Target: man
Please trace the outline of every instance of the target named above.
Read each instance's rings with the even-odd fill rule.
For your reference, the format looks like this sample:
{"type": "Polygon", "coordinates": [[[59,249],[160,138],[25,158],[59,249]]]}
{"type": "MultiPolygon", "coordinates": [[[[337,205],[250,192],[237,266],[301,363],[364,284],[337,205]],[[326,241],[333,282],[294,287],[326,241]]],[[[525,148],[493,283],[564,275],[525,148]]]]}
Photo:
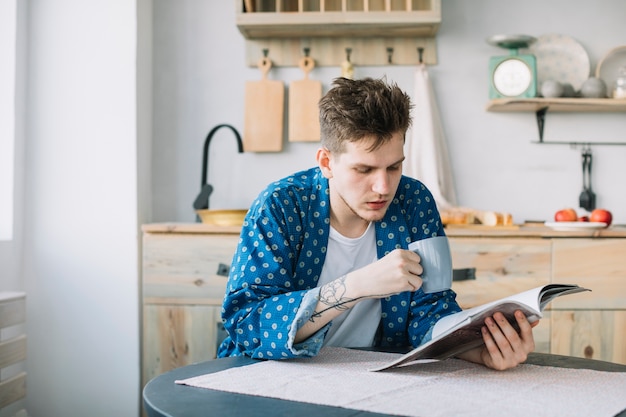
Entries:
{"type": "MultiPolygon", "coordinates": [[[[441,317],[460,311],[452,290],[425,295],[422,289],[420,256],[406,248],[412,241],[445,234],[435,202],[429,190],[419,181],[402,175],[405,135],[410,123],[410,98],[395,85],[372,79],[354,80],[337,78],[333,88],[320,100],[321,145],[316,154],[318,166],[272,183],[256,199],[246,216],[227,285],[222,312],[224,325],[229,335],[219,348],[218,357],[244,355],[268,360],[316,355],[322,346],[366,347],[417,346],[429,340],[432,327],[441,317]]],[[[486,320],[483,330],[485,345],[459,356],[495,369],[511,368],[524,361],[534,345],[531,326],[522,313],[518,312],[519,334],[499,312],[486,320]]]]}

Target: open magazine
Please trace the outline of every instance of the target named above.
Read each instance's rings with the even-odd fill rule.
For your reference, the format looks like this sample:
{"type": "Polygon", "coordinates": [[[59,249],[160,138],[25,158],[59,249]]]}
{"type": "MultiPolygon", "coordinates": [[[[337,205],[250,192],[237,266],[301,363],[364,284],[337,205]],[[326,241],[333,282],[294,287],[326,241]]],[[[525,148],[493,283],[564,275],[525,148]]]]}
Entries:
{"type": "Polygon", "coordinates": [[[504,314],[512,325],[519,331],[514,315],[515,310],[523,311],[531,323],[539,320],[546,305],[556,297],[590,290],[577,285],[559,284],[550,284],[539,287],[456,313],[440,319],[434,326],[431,340],[414,349],[398,359],[379,367],[369,370],[374,371],[379,371],[403,365],[419,360],[443,360],[479,346],[483,344],[481,328],[484,324],[484,320],[498,311],[504,314]]]}

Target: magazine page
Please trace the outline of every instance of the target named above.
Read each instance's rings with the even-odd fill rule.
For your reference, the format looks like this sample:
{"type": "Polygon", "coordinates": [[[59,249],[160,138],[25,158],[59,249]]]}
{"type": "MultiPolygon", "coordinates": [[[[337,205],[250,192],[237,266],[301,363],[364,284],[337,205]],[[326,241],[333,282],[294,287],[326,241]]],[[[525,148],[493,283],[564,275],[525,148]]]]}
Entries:
{"type": "Polygon", "coordinates": [[[544,287],[544,290],[541,292],[539,302],[540,309],[542,310],[554,299],[559,296],[563,295],[576,293],[586,291],[591,291],[590,289],[584,288],[577,285],[559,284],[552,284],[544,287]]]}
{"type": "Polygon", "coordinates": [[[524,312],[530,322],[535,322],[541,318],[543,308],[557,296],[591,290],[574,285],[551,284],[539,287],[508,297],[473,308],[442,318],[433,329],[432,339],[392,362],[370,371],[379,371],[421,360],[443,360],[479,346],[483,344],[481,329],[486,318],[493,315],[497,311],[502,312],[514,328],[519,332],[519,327],[514,316],[516,309],[524,312]]]}
{"type": "Polygon", "coordinates": [[[508,297],[468,309],[442,318],[434,326],[431,338],[435,339],[441,336],[451,329],[464,322],[469,318],[474,317],[483,311],[488,310],[495,306],[509,302],[513,302],[519,305],[526,305],[537,317],[533,317],[533,322],[541,317],[539,302],[540,294],[545,287],[542,286],[508,297]]]}

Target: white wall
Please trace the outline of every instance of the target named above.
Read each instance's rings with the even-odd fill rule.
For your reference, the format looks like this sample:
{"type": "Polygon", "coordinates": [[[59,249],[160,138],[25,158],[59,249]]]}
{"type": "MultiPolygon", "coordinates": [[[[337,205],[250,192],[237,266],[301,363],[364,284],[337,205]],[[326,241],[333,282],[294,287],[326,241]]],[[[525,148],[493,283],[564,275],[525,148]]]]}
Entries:
{"type": "Polygon", "coordinates": [[[146,209],[143,202],[146,166],[146,138],[149,133],[150,107],[137,109],[145,100],[146,89],[144,75],[150,55],[147,51],[137,54],[138,37],[143,47],[149,47],[145,34],[137,31],[149,29],[149,21],[138,28],[138,13],[149,13],[149,2],[64,0],[34,1],[28,7],[28,58],[26,112],[23,286],[27,294],[27,334],[28,338],[27,381],[27,411],[34,417],[106,416],[135,416],[139,414],[139,227],[146,209]]]}
{"type": "MultiPolygon", "coordinates": [[[[245,67],[243,38],[236,29],[233,2],[201,0],[141,0],[136,1],[34,0],[18,2],[24,55],[18,55],[15,234],[14,243],[0,248],[3,287],[28,291],[28,411],[33,417],[139,415],[139,224],[150,221],[194,221],[192,202],[199,190],[203,140],[210,129],[220,123],[232,123],[242,132],[244,82],[259,79],[258,69],[245,67]]],[[[533,114],[496,114],[483,111],[487,100],[487,60],[498,52],[483,40],[495,33],[563,33],[577,38],[587,49],[594,67],[607,50],[626,42],[626,28],[622,22],[626,9],[624,1],[540,0],[513,3],[494,0],[443,0],[443,22],[438,38],[439,64],[430,68],[449,142],[461,205],[512,211],[517,221],[548,218],[557,207],[576,204],[581,185],[580,155],[566,146],[540,146],[531,143],[537,136],[533,114]]],[[[210,182],[215,186],[211,207],[246,207],[267,181],[313,164],[316,144],[287,144],[280,154],[237,154],[231,133],[224,129],[211,146],[210,182]]],[[[624,114],[547,115],[546,138],[557,140],[626,139],[624,114]]],[[[626,196],[623,192],[626,147],[595,147],[594,186],[600,205],[613,209],[617,222],[626,223],[626,196]]],[[[412,67],[357,67],[356,77],[385,75],[412,92],[412,67]]],[[[340,68],[316,68],[310,76],[323,81],[326,90],[340,68]]],[[[302,77],[298,68],[276,68],[271,76],[288,82],[302,77]]]]}
{"type": "MultiPolygon", "coordinates": [[[[1,0],[0,6],[0,54],[3,58],[0,64],[0,79],[2,95],[0,107],[8,106],[0,109],[8,119],[3,119],[0,115],[0,141],[5,141],[0,147],[0,164],[7,165],[0,168],[0,180],[9,188],[0,190],[0,198],[5,209],[12,211],[11,219],[7,218],[10,238],[5,235],[0,238],[0,291],[22,291],[24,287],[22,276],[23,234],[23,225],[24,135],[24,125],[23,120],[24,106],[25,78],[23,74],[25,69],[25,19],[26,11],[25,4],[17,0],[1,0]],[[10,166],[11,172],[6,171],[10,166]]],[[[25,400],[21,399],[0,410],[0,416],[14,416],[17,411],[25,408],[25,400]]],[[[25,325],[19,325],[0,331],[0,339],[5,340],[25,332],[25,325]]],[[[3,380],[26,370],[26,363],[20,362],[3,371],[2,376],[3,380]]],[[[8,214],[0,208],[0,216],[8,214]]]]}
{"type": "Polygon", "coordinates": [[[16,43],[17,33],[16,24],[17,8],[15,0],[0,1],[0,54],[3,58],[0,62],[0,243],[13,239],[13,223],[14,159],[15,117],[15,86],[16,64],[16,43]]]}
{"type": "Polygon", "coordinates": [[[24,82],[23,71],[25,67],[23,50],[24,42],[23,24],[25,7],[20,1],[10,0],[0,3],[0,56],[4,57],[0,65],[0,205],[1,228],[0,235],[0,291],[5,290],[13,291],[22,289],[19,274],[21,259],[21,234],[23,199],[23,123],[19,114],[23,109],[24,82]],[[22,19],[22,24],[18,24],[18,19],[22,19]]]}
{"type": "MultiPolygon", "coordinates": [[[[626,43],[626,3],[621,0],[584,1],[568,0],[509,2],[494,0],[443,0],[443,21],[438,36],[438,64],[429,68],[439,103],[450,150],[459,204],[475,208],[510,211],[517,223],[530,219],[549,220],[557,209],[567,206],[577,207],[582,185],[580,152],[565,145],[554,146],[533,144],[538,138],[534,113],[497,114],[484,111],[488,98],[488,59],[507,52],[484,42],[488,36],[503,33],[520,33],[535,36],[551,33],[560,33],[574,37],[587,49],[593,72],[599,59],[612,48],[626,43]]],[[[245,66],[245,43],[235,24],[235,7],[231,1],[215,2],[196,0],[154,0],[154,65],[155,88],[154,92],[153,221],[194,221],[192,203],[200,189],[202,146],[207,132],[218,123],[230,123],[243,132],[244,81],[260,79],[259,70],[245,66]]],[[[224,130],[211,144],[209,181],[214,187],[211,208],[247,207],[263,186],[277,177],[314,164],[315,144],[285,142],[283,153],[237,155],[231,131],[224,130]]],[[[548,114],[544,139],[572,141],[615,140],[626,141],[626,118],[624,114],[548,114]]],[[[594,147],[593,183],[598,205],[611,209],[617,223],[626,223],[626,195],[623,191],[623,179],[626,175],[626,147],[594,147]]],[[[356,77],[385,75],[413,94],[413,67],[359,67],[357,62],[356,77]]],[[[310,76],[323,81],[325,91],[340,72],[338,67],[317,67],[310,76]]],[[[288,82],[302,78],[301,69],[292,67],[271,69],[270,77],[288,82]]]]}

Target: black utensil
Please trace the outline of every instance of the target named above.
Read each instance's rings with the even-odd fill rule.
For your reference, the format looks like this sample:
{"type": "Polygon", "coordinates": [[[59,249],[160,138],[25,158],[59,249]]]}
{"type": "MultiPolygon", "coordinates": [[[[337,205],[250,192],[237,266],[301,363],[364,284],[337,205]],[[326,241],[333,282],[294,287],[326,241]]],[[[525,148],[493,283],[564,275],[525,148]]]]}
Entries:
{"type": "Polygon", "coordinates": [[[583,183],[583,189],[579,197],[579,206],[584,209],[588,211],[592,211],[595,207],[595,195],[592,190],[591,183],[591,178],[592,156],[590,149],[585,149],[582,153],[582,161],[583,183]]]}
{"type": "Polygon", "coordinates": [[[596,196],[592,189],[592,155],[591,150],[588,150],[587,176],[588,186],[588,190],[590,197],[590,201],[589,208],[586,210],[590,211],[594,210],[596,207],[596,196]]]}

